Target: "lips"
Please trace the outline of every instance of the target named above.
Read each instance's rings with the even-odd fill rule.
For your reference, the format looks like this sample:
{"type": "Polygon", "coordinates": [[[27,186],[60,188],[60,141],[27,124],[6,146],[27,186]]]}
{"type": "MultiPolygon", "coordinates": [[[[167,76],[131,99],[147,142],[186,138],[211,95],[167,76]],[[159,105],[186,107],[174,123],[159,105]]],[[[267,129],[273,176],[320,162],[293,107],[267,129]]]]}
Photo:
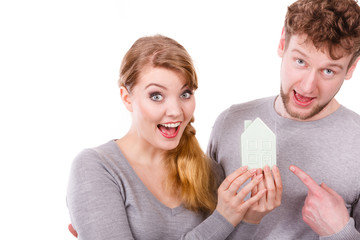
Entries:
{"type": "Polygon", "coordinates": [[[294,99],[295,103],[301,106],[305,106],[303,107],[310,105],[315,99],[315,97],[307,97],[298,93],[294,90],[294,99]]]}
{"type": "Polygon", "coordinates": [[[177,122],[173,123],[169,123],[159,124],[157,126],[160,131],[160,132],[164,137],[168,138],[172,138],[176,137],[179,131],[181,122],[177,122]]]}

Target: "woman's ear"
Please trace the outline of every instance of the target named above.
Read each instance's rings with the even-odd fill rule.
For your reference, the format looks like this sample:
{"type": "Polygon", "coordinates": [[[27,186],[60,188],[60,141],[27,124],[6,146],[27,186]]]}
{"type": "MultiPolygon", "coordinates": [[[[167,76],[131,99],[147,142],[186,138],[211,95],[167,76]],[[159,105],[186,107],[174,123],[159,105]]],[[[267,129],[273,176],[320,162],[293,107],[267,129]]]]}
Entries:
{"type": "Polygon", "coordinates": [[[345,80],[349,80],[351,78],[354,71],[356,67],[358,62],[359,62],[360,58],[359,56],[350,67],[347,72],[345,76],[345,80]]]}
{"type": "Polygon", "coordinates": [[[133,111],[132,106],[130,95],[130,94],[127,89],[123,86],[121,86],[120,89],[120,94],[122,101],[127,109],[127,110],[131,112],[133,111]]]}
{"type": "Polygon", "coordinates": [[[285,30],[283,26],[282,30],[281,37],[279,42],[278,49],[277,51],[279,56],[282,57],[283,57],[283,56],[285,49],[285,30]]]}

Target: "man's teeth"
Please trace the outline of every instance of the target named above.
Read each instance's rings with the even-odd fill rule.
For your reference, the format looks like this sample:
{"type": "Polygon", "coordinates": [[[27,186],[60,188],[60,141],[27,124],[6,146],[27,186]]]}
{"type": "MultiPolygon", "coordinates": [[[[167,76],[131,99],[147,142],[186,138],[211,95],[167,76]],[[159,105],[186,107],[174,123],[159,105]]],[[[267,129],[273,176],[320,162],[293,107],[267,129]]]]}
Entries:
{"type": "Polygon", "coordinates": [[[161,125],[168,128],[175,128],[179,126],[181,124],[179,123],[172,123],[168,124],[159,124],[161,125]]]}

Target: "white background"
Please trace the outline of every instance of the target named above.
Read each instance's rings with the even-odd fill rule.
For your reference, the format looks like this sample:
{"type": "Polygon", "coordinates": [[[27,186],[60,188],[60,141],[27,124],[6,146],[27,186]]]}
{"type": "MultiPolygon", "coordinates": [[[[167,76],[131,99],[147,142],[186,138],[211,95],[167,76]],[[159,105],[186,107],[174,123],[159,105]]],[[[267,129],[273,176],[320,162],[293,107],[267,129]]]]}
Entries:
{"type": "MultiPolygon", "coordinates": [[[[205,151],[212,125],[218,114],[232,104],[277,94],[279,90],[279,71],[281,62],[276,51],[287,6],[293,1],[234,1],[172,1],[168,0],[144,1],[75,1],[17,1],[13,0],[0,3],[0,159],[0,216],[1,222],[0,239],[74,239],[67,230],[67,225],[70,221],[65,199],[69,171],[72,160],[81,149],[96,146],[112,139],[121,137],[130,127],[130,117],[120,101],[117,81],[120,63],[124,54],[137,38],[158,33],[174,38],[185,47],[193,58],[199,75],[199,88],[196,93],[197,103],[195,126],[200,143],[205,151]]],[[[360,88],[358,68],[351,81],[346,81],[338,96],[341,103],[359,113],[360,107],[357,93],[360,88]]]]}

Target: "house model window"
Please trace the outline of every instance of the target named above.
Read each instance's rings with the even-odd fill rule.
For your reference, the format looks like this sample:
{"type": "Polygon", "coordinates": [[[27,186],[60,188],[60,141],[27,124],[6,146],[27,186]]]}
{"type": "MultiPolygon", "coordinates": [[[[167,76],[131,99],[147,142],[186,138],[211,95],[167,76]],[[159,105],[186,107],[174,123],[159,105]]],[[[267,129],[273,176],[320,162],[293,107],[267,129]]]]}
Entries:
{"type": "Polygon", "coordinates": [[[244,131],[241,136],[242,165],[243,166],[248,166],[248,169],[257,168],[262,168],[266,165],[269,165],[271,167],[276,164],[276,135],[272,131],[260,118],[256,118],[254,121],[248,120],[244,120],[244,131]]]}

